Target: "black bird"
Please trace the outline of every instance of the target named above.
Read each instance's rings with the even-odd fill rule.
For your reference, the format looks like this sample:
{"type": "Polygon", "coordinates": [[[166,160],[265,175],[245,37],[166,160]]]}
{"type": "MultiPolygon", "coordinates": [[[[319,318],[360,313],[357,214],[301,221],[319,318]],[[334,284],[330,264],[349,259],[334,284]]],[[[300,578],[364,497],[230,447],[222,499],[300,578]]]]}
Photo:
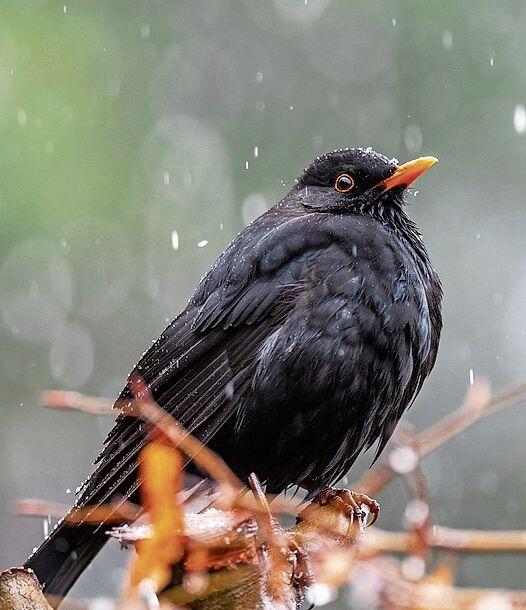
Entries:
{"type": "MultiPolygon", "coordinates": [[[[308,489],[312,498],[345,475],[360,453],[378,441],[377,455],[382,450],[406,408],[413,400],[435,364],[441,329],[441,286],[419,232],[404,210],[404,190],[437,160],[427,156],[402,165],[368,148],[336,150],[320,157],[306,168],[287,195],[237,236],[203,278],[183,312],[168,327],[140,359],[118,401],[132,400],[131,379],[140,375],[159,404],[222,457],[243,480],[255,471],[270,493],[277,493],[298,484],[308,489]]],[[[93,475],[86,482],[75,506],[97,505],[122,496],[138,501],[137,455],[146,441],[142,422],[121,413],[107,439],[93,475]]],[[[61,523],[28,560],[48,594],[64,595],[107,540],[103,527],[86,524],[71,526],[61,523]]]]}

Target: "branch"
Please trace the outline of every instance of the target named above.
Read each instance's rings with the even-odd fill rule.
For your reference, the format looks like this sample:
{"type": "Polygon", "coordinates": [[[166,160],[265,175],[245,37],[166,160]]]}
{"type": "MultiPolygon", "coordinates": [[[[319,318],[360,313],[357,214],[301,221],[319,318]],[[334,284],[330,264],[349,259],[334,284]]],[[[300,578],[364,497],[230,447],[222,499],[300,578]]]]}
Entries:
{"type": "Polygon", "coordinates": [[[86,412],[95,415],[110,415],[115,416],[117,412],[113,407],[113,403],[110,399],[89,396],[76,392],[71,391],[51,390],[46,390],[40,393],[40,402],[42,406],[54,409],[70,410],[86,412]]]}
{"type": "MultiPolygon", "coordinates": [[[[526,531],[513,531],[499,530],[493,531],[456,529],[438,526],[429,527],[426,537],[427,547],[458,553],[526,553],[526,531]]],[[[413,534],[409,532],[390,532],[376,528],[372,528],[363,542],[364,548],[369,551],[376,553],[409,553],[413,547],[413,534]]]]}
{"type": "MultiPolygon", "coordinates": [[[[502,392],[490,398],[487,383],[480,381],[469,389],[464,403],[455,411],[416,436],[411,443],[411,447],[416,453],[417,460],[425,457],[434,451],[478,421],[501,411],[522,401],[526,396],[526,384],[522,384],[502,392]]],[[[394,447],[384,459],[358,482],[356,488],[363,492],[374,496],[394,478],[401,474],[393,466],[396,462],[396,452],[399,447],[394,447]]]]}
{"type": "Polygon", "coordinates": [[[42,593],[42,589],[34,573],[23,568],[13,568],[0,573],[0,608],[3,610],[53,610],[47,602],[42,593]]]}
{"type": "Polygon", "coordinates": [[[104,523],[107,524],[127,522],[134,522],[141,514],[142,508],[128,501],[120,500],[114,503],[109,503],[101,506],[71,507],[62,504],[36,499],[23,499],[13,503],[13,513],[23,516],[36,517],[52,517],[58,519],[65,519],[69,524],[89,523],[100,524],[104,523]]]}

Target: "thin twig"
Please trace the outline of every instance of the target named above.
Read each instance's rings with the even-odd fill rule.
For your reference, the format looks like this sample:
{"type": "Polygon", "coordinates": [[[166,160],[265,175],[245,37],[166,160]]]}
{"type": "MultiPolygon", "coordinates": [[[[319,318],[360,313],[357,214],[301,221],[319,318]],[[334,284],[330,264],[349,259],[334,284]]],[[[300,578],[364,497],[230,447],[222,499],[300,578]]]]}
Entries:
{"type": "Polygon", "coordinates": [[[258,521],[269,549],[270,567],[266,581],[266,591],[270,599],[284,607],[284,603],[288,596],[286,591],[290,591],[292,572],[292,556],[289,549],[289,543],[285,533],[271,511],[270,507],[259,480],[254,472],[249,477],[249,484],[256,500],[260,506],[258,521]]]}
{"type": "MultiPolygon", "coordinates": [[[[493,530],[495,531],[457,529],[438,526],[432,526],[428,530],[426,543],[432,549],[446,550],[457,553],[526,553],[526,530],[493,530]]],[[[414,547],[413,532],[390,532],[376,528],[371,528],[363,542],[364,550],[376,553],[406,553],[414,547]]]]}
{"type": "Polygon", "coordinates": [[[70,506],[64,504],[53,502],[49,502],[44,500],[27,498],[18,500],[13,503],[12,512],[17,515],[23,516],[43,518],[50,517],[57,519],[62,519],[70,509],[70,506]]]}
{"type": "Polygon", "coordinates": [[[45,390],[40,393],[40,401],[41,405],[47,408],[80,411],[89,413],[93,415],[108,415],[115,416],[117,411],[113,408],[113,401],[106,398],[94,397],[71,391],[51,390],[45,390]]]}
{"type": "Polygon", "coordinates": [[[69,524],[77,524],[83,522],[99,524],[110,524],[135,521],[141,514],[142,508],[128,501],[119,500],[118,502],[105,504],[100,506],[70,507],[62,504],[36,499],[23,499],[15,502],[13,506],[14,513],[23,516],[38,517],[45,518],[50,516],[54,518],[60,519],[64,518],[69,524]]]}
{"type": "Polygon", "coordinates": [[[263,490],[259,479],[255,473],[251,473],[248,479],[249,485],[256,501],[259,505],[260,509],[260,513],[264,518],[262,521],[267,534],[274,539],[277,534],[282,534],[282,529],[278,522],[272,513],[270,507],[268,500],[263,490]]]}
{"type": "MultiPolygon", "coordinates": [[[[428,455],[481,419],[485,418],[516,404],[526,397],[526,384],[522,384],[502,392],[490,398],[485,390],[487,386],[482,382],[478,382],[475,386],[471,387],[463,404],[457,410],[423,431],[415,437],[413,446],[420,459],[428,455]]],[[[393,469],[390,462],[390,457],[394,454],[392,449],[382,461],[361,479],[355,487],[363,492],[374,496],[394,478],[401,474],[393,469]]]]}

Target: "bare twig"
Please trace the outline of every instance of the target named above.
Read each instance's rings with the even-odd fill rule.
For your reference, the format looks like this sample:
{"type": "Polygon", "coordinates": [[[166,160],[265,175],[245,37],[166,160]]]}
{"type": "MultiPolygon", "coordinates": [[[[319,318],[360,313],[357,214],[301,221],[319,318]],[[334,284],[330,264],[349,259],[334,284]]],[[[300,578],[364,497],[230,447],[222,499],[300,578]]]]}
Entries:
{"type": "Polygon", "coordinates": [[[449,604],[445,603],[433,606],[434,610],[457,610],[461,608],[507,608],[510,610],[522,610],[526,609],[526,591],[499,589],[469,588],[452,587],[448,589],[446,597],[449,601],[449,604]]]}
{"type": "MultiPolygon", "coordinates": [[[[295,607],[294,596],[301,595],[314,580],[334,588],[349,582],[364,566],[369,570],[381,565],[378,578],[387,607],[412,609],[427,607],[443,610],[472,606],[496,596],[508,602],[510,608],[526,608],[526,592],[455,588],[453,569],[448,579],[422,569],[414,582],[403,574],[404,564],[392,554],[416,554],[420,560],[434,550],[446,550],[448,557],[455,558],[463,553],[526,553],[526,531],[492,531],[460,530],[429,525],[427,486],[419,461],[477,421],[515,404],[526,397],[526,383],[491,397],[486,383],[478,382],[469,390],[463,405],[451,414],[419,434],[403,434],[400,428],[395,437],[395,448],[359,483],[359,489],[373,496],[396,476],[403,474],[412,497],[406,510],[410,532],[388,532],[373,528],[361,539],[350,522],[338,511],[312,504],[302,511],[300,520],[292,530],[283,531],[273,514],[282,513],[297,514],[297,503],[266,496],[257,477],[250,477],[251,495],[228,465],[155,403],[143,381],[135,378],[130,385],[135,398],[123,405],[114,405],[126,415],[142,418],[151,425],[152,431],[165,437],[219,484],[218,502],[219,514],[231,516],[231,526],[218,527],[225,521],[211,510],[208,530],[203,515],[180,514],[174,525],[167,517],[163,536],[157,542],[175,536],[177,551],[174,556],[183,570],[182,582],[172,590],[176,604],[220,590],[228,597],[224,583],[236,589],[240,574],[249,579],[256,599],[260,591],[286,608],[295,607]],[[190,525],[193,517],[200,519],[194,533],[190,525]],[[263,542],[257,537],[256,519],[263,542]],[[297,561],[304,562],[299,571],[297,561]]],[[[51,407],[78,410],[96,414],[115,414],[111,401],[69,392],[43,392],[43,402],[51,407]]],[[[92,508],[73,509],[65,518],[101,522],[122,521],[123,509],[108,504],[94,513],[92,508]]],[[[30,515],[61,517],[67,511],[63,505],[34,501],[19,503],[19,512],[30,515]]],[[[147,537],[154,531],[150,528],[121,528],[114,535],[134,543],[147,537]]],[[[252,599],[246,598],[244,608],[255,607],[252,599]]],[[[129,509],[139,510],[134,505],[125,505],[124,512],[129,509]]],[[[159,481],[162,477],[149,474],[151,479],[159,481]]],[[[151,556],[145,565],[154,564],[151,556]]]]}
{"type": "MultiPolygon", "coordinates": [[[[434,526],[427,530],[426,543],[430,548],[450,551],[457,553],[509,553],[526,552],[526,531],[505,531],[466,530],[434,526]]],[[[390,553],[406,553],[414,547],[413,532],[390,532],[376,528],[372,528],[363,542],[365,550],[373,552],[390,553]]]]}
{"type": "Polygon", "coordinates": [[[32,499],[28,498],[18,500],[13,503],[13,513],[17,515],[42,518],[51,517],[57,519],[62,519],[70,509],[70,506],[64,504],[37,499],[32,499]]]}
{"type": "Polygon", "coordinates": [[[290,600],[292,572],[292,558],[286,534],[272,513],[267,499],[256,474],[252,473],[249,477],[249,484],[256,500],[261,507],[257,518],[269,550],[269,557],[270,565],[266,575],[265,586],[267,594],[272,601],[282,607],[288,607],[290,600]]]}
{"type": "Polygon", "coordinates": [[[260,508],[260,513],[263,517],[262,522],[266,531],[270,537],[275,538],[276,534],[282,534],[282,529],[278,522],[272,513],[270,507],[268,500],[263,490],[259,479],[255,473],[252,473],[249,477],[248,482],[254,496],[260,508]]]}
{"type": "Polygon", "coordinates": [[[117,412],[113,408],[113,401],[106,398],[94,397],[71,391],[51,390],[46,390],[40,393],[40,403],[45,407],[55,409],[62,409],[86,412],[95,415],[110,415],[115,416],[117,412]]]}
{"type": "MultiPolygon", "coordinates": [[[[480,381],[469,389],[466,399],[461,407],[432,426],[423,431],[415,437],[413,445],[419,459],[425,457],[434,451],[478,421],[494,414],[518,403],[526,397],[526,384],[522,384],[502,392],[491,398],[487,386],[484,382],[480,381]]],[[[394,450],[390,451],[384,459],[358,482],[356,488],[370,495],[375,495],[393,479],[400,474],[391,465],[394,450]]]]}
{"type": "Polygon", "coordinates": [[[33,517],[51,517],[59,519],[65,518],[66,521],[71,524],[77,524],[82,522],[99,524],[104,523],[109,524],[127,522],[134,522],[141,514],[142,508],[128,501],[119,500],[118,502],[97,506],[76,507],[74,508],[61,504],[37,499],[22,499],[14,503],[13,509],[15,514],[33,517]]]}
{"type": "Polygon", "coordinates": [[[13,568],[0,573],[0,608],[3,610],[52,610],[42,594],[42,588],[33,572],[22,568],[13,568]]]}

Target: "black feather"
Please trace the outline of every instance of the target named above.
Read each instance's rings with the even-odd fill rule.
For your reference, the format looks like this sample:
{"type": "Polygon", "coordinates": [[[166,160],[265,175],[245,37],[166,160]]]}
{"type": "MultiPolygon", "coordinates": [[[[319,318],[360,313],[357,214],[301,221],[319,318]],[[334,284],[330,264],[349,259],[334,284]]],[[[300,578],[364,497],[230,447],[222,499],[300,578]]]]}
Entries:
{"type": "MultiPolygon", "coordinates": [[[[378,453],[382,450],[403,413],[415,397],[435,363],[441,328],[441,287],[417,229],[405,214],[401,189],[384,192],[375,185],[394,173],[397,164],[370,150],[348,149],[320,157],[306,170],[288,196],[237,236],[199,285],[185,310],[172,322],[139,361],[131,375],[143,377],[156,401],[194,434],[220,454],[242,479],[255,471],[271,492],[278,493],[292,485],[306,485],[311,495],[339,479],[350,467],[360,453],[378,441],[378,453]],[[353,175],[355,187],[348,195],[336,191],[333,186],[340,171],[353,175]]],[[[120,497],[138,500],[137,457],[146,440],[141,421],[120,415],[76,504],[80,506],[98,505],[120,497]]],[[[75,528],[62,525],[28,562],[51,593],[64,594],[104,542],[102,530],[84,524],[75,528]],[[62,537],[68,541],[68,551],[57,551],[55,542],[62,537]]],[[[128,384],[119,397],[122,402],[133,399],[128,384]]]]}

